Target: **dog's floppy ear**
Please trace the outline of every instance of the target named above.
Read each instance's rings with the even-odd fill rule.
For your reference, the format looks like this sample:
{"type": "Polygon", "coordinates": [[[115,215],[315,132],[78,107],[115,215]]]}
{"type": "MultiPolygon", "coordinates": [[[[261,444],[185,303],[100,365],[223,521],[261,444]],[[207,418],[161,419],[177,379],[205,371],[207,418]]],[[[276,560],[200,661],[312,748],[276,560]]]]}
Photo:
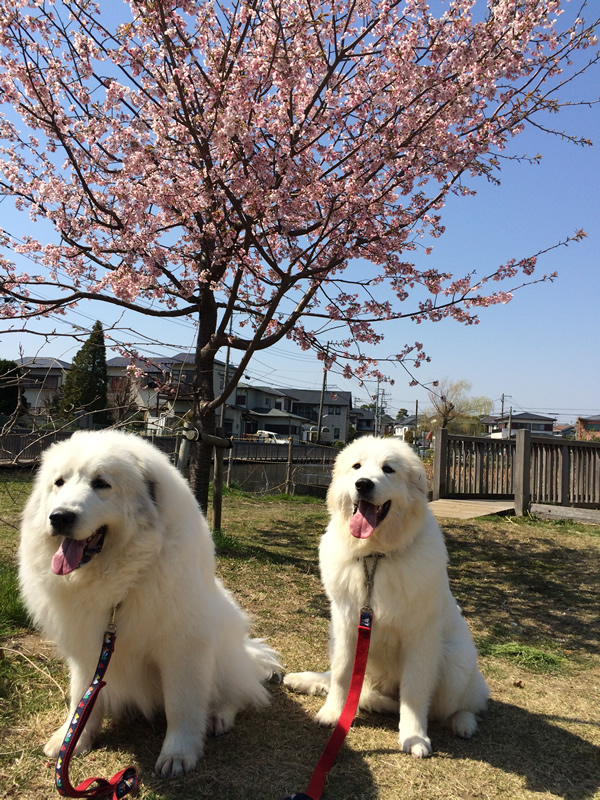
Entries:
{"type": "Polygon", "coordinates": [[[151,465],[142,457],[138,453],[132,454],[136,465],[141,482],[137,498],[138,508],[138,514],[142,518],[150,523],[156,521],[156,515],[158,511],[158,482],[151,465]]]}
{"type": "Polygon", "coordinates": [[[408,481],[427,499],[429,490],[425,470],[421,461],[417,455],[413,455],[408,466],[408,481]]]}
{"type": "Polygon", "coordinates": [[[156,481],[150,479],[146,479],[146,484],[148,491],[148,493],[155,506],[156,504],[156,481]]]}

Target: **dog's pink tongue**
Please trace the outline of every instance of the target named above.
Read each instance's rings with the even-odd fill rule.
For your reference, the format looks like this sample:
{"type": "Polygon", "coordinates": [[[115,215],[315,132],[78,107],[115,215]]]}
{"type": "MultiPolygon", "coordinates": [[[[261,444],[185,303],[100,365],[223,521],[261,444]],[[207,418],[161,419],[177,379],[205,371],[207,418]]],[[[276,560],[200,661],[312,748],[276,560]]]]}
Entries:
{"type": "Polygon", "coordinates": [[[80,564],[85,546],[85,540],[79,541],[69,537],[65,537],[52,559],[52,568],[54,573],[58,575],[66,575],[76,569],[80,564]]]}
{"type": "Polygon", "coordinates": [[[377,523],[377,506],[364,500],[360,500],[356,511],[350,521],[350,532],[355,538],[364,539],[368,538],[372,534],[377,523]]]}

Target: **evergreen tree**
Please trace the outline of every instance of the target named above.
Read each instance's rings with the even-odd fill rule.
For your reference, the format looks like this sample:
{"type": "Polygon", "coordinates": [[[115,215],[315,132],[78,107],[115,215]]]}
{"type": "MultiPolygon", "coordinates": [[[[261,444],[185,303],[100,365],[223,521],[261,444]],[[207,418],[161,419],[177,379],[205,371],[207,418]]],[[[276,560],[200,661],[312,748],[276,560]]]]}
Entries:
{"type": "Polygon", "coordinates": [[[65,416],[72,417],[76,411],[93,412],[93,420],[95,424],[101,426],[109,424],[110,418],[107,408],[107,383],[106,352],[102,325],[98,320],[94,325],[90,336],[78,352],[74,358],[69,372],[66,377],[61,405],[61,411],[65,416]]]}
{"type": "Polygon", "coordinates": [[[18,383],[19,373],[17,364],[13,361],[0,359],[0,415],[10,416],[16,410],[19,400],[19,394],[18,383]]]}

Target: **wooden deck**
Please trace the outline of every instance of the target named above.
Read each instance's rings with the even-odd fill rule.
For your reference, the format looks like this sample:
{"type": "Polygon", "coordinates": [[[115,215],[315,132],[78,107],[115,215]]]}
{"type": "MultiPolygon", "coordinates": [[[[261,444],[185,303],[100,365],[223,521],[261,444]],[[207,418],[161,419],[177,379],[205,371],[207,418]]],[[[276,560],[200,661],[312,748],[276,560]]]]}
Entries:
{"type": "Polygon", "coordinates": [[[436,518],[444,518],[467,519],[483,516],[510,512],[514,513],[514,501],[510,500],[465,500],[441,499],[430,502],[430,507],[436,518]]]}

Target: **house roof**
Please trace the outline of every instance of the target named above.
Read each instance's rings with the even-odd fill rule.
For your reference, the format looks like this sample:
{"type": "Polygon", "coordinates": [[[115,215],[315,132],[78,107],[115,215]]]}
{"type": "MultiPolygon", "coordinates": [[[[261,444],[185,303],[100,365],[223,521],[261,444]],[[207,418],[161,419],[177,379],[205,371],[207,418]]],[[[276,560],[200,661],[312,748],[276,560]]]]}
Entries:
{"type": "Polygon", "coordinates": [[[302,423],[307,423],[311,422],[307,418],[288,412],[278,409],[271,409],[267,412],[263,412],[259,411],[242,409],[248,416],[260,418],[268,418],[272,420],[279,419],[283,420],[296,421],[302,423]]]}
{"type": "Polygon", "coordinates": [[[481,418],[481,422],[486,425],[494,424],[509,421],[509,419],[520,421],[556,422],[556,418],[538,414],[534,412],[520,412],[510,415],[505,413],[504,416],[489,416],[481,418]]]}
{"type": "Polygon", "coordinates": [[[582,417],[578,417],[578,421],[583,422],[600,422],[600,414],[598,415],[582,417]]]}
{"type": "Polygon", "coordinates": [[[370,419],[374,419],[375,415],[375,411],[372,409],[353,408],[350,415],[354,418],[370,419]]]}
{"type": "Polygon", "coordinates": [[[287,397],[288,395],[279,389],[266,386],[259,386],[247,384],[238,383],[238,388],[241,388],[259,391],[268,394],[275,396],[282,397],[287,397]]]}
{"type": "Polygon", "coordinates": [[[64,370],[70,370],[71,364],[56,358],[48,357],[26,357],[17,359],[15,363],[21,366],[38,369],[49,369],[56,368],[64,370]]]}
{"type": "Polygon", "coordinates": [[[411,428],[415,426],[416,419],[415,415],[410,415],[400,420],[394,420],[394,425],[401,427],[406,427],[411,428]]]}
{"type": "MultiPolygon", "coordinates": [[[[318,405],[320,403],[322,394],[321,390],[309,390],[280,388],[278,390],[281,394],[301,403],[318,405]]],[[[352,401],[352,393],[347,391],[326,390],[323,396],[323,402],[328,405],[338,405],[351,407],[352,401]]]]}
{"type": "MultiPolygon", "coordinates": [[[[117,356],[107,359],[107,367],[127,367],[132,363],[145,370],[156,368],[168,367],[177,364],[189,366],[193,366],[194,362],[194,355],[189,353],[180,353],[173,356],[155,356],[133,360],[122,356],[117,356]],[[147,365],[150,361],[150,366],[147,365]]],[[[221,367],[225,367],[225,363],[215,358],[215,365],[221,367]]],[[[235,365],[228,365],[233,369],[235,365]]]]}

